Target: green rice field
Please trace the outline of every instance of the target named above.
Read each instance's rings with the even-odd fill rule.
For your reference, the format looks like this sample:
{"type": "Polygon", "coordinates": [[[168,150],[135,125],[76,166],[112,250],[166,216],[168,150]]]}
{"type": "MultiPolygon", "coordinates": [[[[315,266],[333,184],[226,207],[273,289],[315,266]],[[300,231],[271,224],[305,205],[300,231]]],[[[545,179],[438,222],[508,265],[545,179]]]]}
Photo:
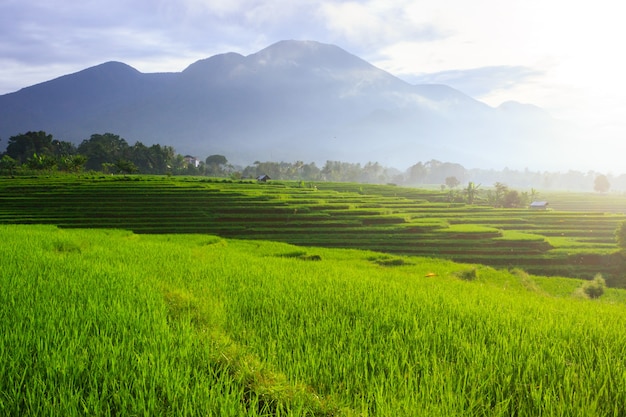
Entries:
{"type": "Polygon", "coordinates": [[[618,252],[614,237],[617,226],[626,219],[626,195],[610,195],[555,193],[548,195],[551,211],[535,211],[527,209],[495,209],[489,206],[447,202],[445,192],[391,186],[339,183],[304,184],[295,182],[271,182],[263,185],[256,182],[167,177],[83,175],[31,178],[0,178],[0,224],[53,224],[63,228],[110,228],[125,229],[141,234],[206,234],[244,239],[279,241],[303,246],[366,249],[390,254],[434,257],[504,268],[521,268],[532,274],[575,277],[589,279],[601,272],[612,286],[626,287],[624,273],[625,258],[618,252]]]}
{"type": "MultiPolygon", "coordinates": [[[[578,295],[582,280],[529,275],[519,270],[510,271],[431,258],[349,249],[295,246],[285,243],[211,236],[192,229],[193,234],[156,234],[167,229],[176,231],[175,212],[166,217],[165,201],[190,217],[197,229],[222,226],[224,235],[234,223],[216,221],[229,213],[201,203],[200,195],[230,193],[235,200],[267,206],[270,215],[282,200],[285,216],[296,207],[309,207],[314,199],[329,210],[343,211],[337,206],[376,211],[373,201],[381,201],[383,196],[328,190],[294,192],[294,196],[250,191],[252,184],[234,185],[227,190],[215,184],[151,183],[135,189],[106,182],[97,194],[91,184],[61,182],[27,190],[7,203],[7,185],[3,185],[3,222],[12,220],[32,224],[42,220],[64,226],[0,224],[0,376],[0,414],[4,416],[594,416],[626,416],[626,291],[609,288],[600,299],[590,300],[578,295]],[[143,211],[143,219],[162,218],[162,224],[142,222],[137,201],[152,201],[152,210],[143,211]],[[57,199],[38,211],[29,208],[35,197],[57,199]],[[107,229],[83,229],[71,224],[69,217],[84,219],[84,226],[107,229]],[[112,228],[116,218],[122,228],[133,225],[143,234],[112,228]],[[132,216],[113,215],[123,205],[132,216]],[[211,214],[204,223],[199,221],[202,209],[211,214]],[[335,193],[347,200],[341,203],[330,197],[335,193]],[[180,200],[160,195],[175,194],[178,187],[180,200]]],[[[534,243],[540,239],[525,231],[499,235],[489,226],[450,222],[449,235],[480,234],[482,239],[508,239],[534,243]]],[[[431,224],[408,211],[402,213],[426,232],[448,226],[431,224]]],[[[411,226],[382,221],[360,226],[378,229],[411,226]]],[[[411,197],[386,197],[410,207],[411,197]]],[[[328,213],[329,221],[349,221],[328,213]]]]}

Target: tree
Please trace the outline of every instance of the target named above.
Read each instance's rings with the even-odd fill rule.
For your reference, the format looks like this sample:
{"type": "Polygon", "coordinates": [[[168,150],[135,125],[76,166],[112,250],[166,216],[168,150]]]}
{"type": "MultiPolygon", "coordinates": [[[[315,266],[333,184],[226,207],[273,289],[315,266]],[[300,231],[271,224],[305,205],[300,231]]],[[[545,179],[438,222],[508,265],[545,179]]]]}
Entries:
{"type": "Polygon", "coordinates": [[[206,165],[225,165],[229,162],[228,161],[226,157],[222,155],[211,155],[207,157],[205,161],[206,165]]]}
{"type": "Polygon", "coordinates": [[[470,181],[468,184],[467,189],[466,187],[465,192],[467,199],[467,203],[471,205],[474,204],[480,185],[481,184],[477,185],[475,183],[470,181]]]}
{"type": "Polygon", "coordinates": [[[582,289],[583,291],[588,297],[593,299],[601,297],[604,294],[606,286],[606,282],[601,274],[596,274],[593,280],[587,282],[583,284],[582,289]]]}
{"type": "Polygon", "coordinates": [[[60,158],[60,168],[68,172],[72,172],[76,173],[81,172],[87,160],[86,156],[81,155],[67,155],[60,158]]]}
{"type": "Polygon", "coordinates": [[[407,171],[407,182],[410,184],[416,184],[423,183],[428,173],[426,167],[420,162],[410,167],[407,171]]]}
{"type": "Polygon", "coordinates": [[[91,135],[90,139],[84,141],[79,145],[77,150],[79,154],[86,156],[88,160],[86,164],[87,169],[100,170],[104,163],[114,164],[121,159],[130,159],[130,152],[128,144],[125,139],[111,133],[95,134],[91,135]]]}
{"type": "Polygon", "coordinates": [[[620,224],[615,233],[616,240],[618,245],[622,250],[626,250],[626,221],[625,221],[620,224]]]}
{"type": "Polygon", "coordinates": [[[507,190],[505,194],[504,195],[502,202],[502,206],[508,208],[514,208],[519,207],[522,203],[522,199],[518,191],[514,190],[507,190]]]}
{"type": "Polygon", "coordinates": [[[500,207],[503,206],[504,200],[504,198],[508,191],[508,186],[505,184],[498,182],[497,181],[494,185],[494,192],[492,195],[492,205],[496,207],[500,207]]]}
{"type": "Polygon", "coordinates": [[[206,166],[206,173],[210,175],[220,175],[224,173],[224,169],[228,162],[227,158],[222,155],[211,155],[206,158],[205,162],[206,166]]]}
{"type": "Polygon", "coordinates": [[[138,172],[147,173],[155,173],[155,155],[151,152],[151,148],[149,148],[142,143],[138,141],[130,148],[130,160],[134,163],[138,170],[138,172]]]}
{"type": "Polygon", "coordinates": [[[609,191],[610,187],[610,184],[606,175],[597,175],[594,181],[594,191],[603,193],[609,191]]]}
{"type": "Polygon", "coordinates": [[[8,143],[5,153],[6,154],[20,163],[24,163],[35,154],[42,156],[53,156],[55,155],[52,135],[48,134],[43,131],[34,132],[30,131],[29,132],[10,137],[8,143]]]}
{"type": "Polygon", "coordinates": [[[50,170],[54,168],[56,164],[56,160],[52,157],[44,154],[40,155],[36,153],[26,161],[26,165],[31,169],[44,171],[45,170],[50,170]]]}
{"type": "Polygon", "coordinates": [[[445,183],[448,188],[456,188],[459,184],[460,186],[460,181],[454,176],[449,176],[445,178],[445,183]]]}
{"type": "Polygon", "coordinates": [[[536,201],[539,195],[539,193],[535,188],[531,188],[530,193],[530,202],[536,201]]]}
{"type": "Polygon", "coordinates": [[[67,156],[76,155],[76,146],[70,142],[62,141],[56,139],[51,141],[53,155],[58,158],[61,158],[67,156]]]}
{"type": "Polygon", "coordinates": [[[10,176],[13,176],[15,170],[19,165],[17,161],[8,155],[4,155],[0,160],[0,172],[8,172],[10,176]]]}
{"type": "Polygon", "coordinates": [[[125,174],[131,174],[137,172],[137,168],[133,162],[128,160],[121,159],[117,161],[114,165],[118,172],[125,174]]]}

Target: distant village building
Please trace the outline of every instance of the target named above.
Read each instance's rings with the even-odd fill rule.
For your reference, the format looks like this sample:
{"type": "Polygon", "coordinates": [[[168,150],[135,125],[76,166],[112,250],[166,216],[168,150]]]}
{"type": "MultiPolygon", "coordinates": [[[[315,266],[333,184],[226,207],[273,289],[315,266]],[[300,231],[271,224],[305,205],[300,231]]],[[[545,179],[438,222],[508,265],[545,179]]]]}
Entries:
{"type": "Polygon", "coordinates": [[[197,168],[200,164],[200,161],[195,157],[188,155],[184,156],[184,158],[185,163],[192,165],[197,168]]]}
{"type": "Polygon", "coordinates": [[[264,174],[262,175],[261,175],[256,178],[258,182],[265,182],[272,179],[268,176],[269,175],[264,174]]]}
{"type": "Polygon", "coordinates": [[[549,203],[546,201],[534,201],[530,204],[529,208],[535,210],[547,210],[548,206],[549,203]]]}

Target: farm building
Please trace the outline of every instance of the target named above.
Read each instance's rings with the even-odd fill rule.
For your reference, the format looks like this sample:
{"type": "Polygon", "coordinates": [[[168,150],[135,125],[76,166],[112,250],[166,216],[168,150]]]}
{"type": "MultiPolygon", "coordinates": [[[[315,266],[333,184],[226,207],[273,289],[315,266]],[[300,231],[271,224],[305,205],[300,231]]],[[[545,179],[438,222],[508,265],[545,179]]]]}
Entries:
{"type": "Polygon", "coordinates": [[[255,179],[260,182],[265,182],[271,179],[267,174],[264,174],[259,176],[255,179]]]}
{"type": "Polygon", "coordinates": [[[184,155],[184,162],[188,164],[192,165],[197,168],[200,164],[200,161],[195,157],[190,155],[186,155],[185,157],[184,155]]]}
{"type": "Polygon", "coordinates": [[[549,203],[546,201],[534,201],[530,204],[529,208],[535,210],[547,210],[548,206],[549,203]]]}

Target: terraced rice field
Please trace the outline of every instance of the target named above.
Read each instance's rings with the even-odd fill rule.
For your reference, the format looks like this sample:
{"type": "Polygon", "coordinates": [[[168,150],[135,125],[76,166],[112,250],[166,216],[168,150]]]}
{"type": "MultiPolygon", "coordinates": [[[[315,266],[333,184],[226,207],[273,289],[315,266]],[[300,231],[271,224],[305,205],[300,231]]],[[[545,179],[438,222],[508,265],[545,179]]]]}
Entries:
{"type": "Polygon", "coordinates": [[[534,211],[523,209],[495,209],[487,206],[446,203],[445,194],[438,191],[374,185],[323,183],[303,187],[297,183],[222,182],[199,178],[84,176],[61,176],[46,178],[0,178],[0,223],[53,224],[66,228],[114,228],[131,230],[137,233],[199,233],[246,239],[282,241],[299,245],[366,249],[390,253],[438,257],[505,268],[518,267],[535,274],[590,278],[598,272],[603,273],[611,285],[622,286],[624,259],[617,251],[613,234],[619,223],[625,220],[626,196],[610,196],[554,194],[550,198],[552,211],[534,211]]]}

